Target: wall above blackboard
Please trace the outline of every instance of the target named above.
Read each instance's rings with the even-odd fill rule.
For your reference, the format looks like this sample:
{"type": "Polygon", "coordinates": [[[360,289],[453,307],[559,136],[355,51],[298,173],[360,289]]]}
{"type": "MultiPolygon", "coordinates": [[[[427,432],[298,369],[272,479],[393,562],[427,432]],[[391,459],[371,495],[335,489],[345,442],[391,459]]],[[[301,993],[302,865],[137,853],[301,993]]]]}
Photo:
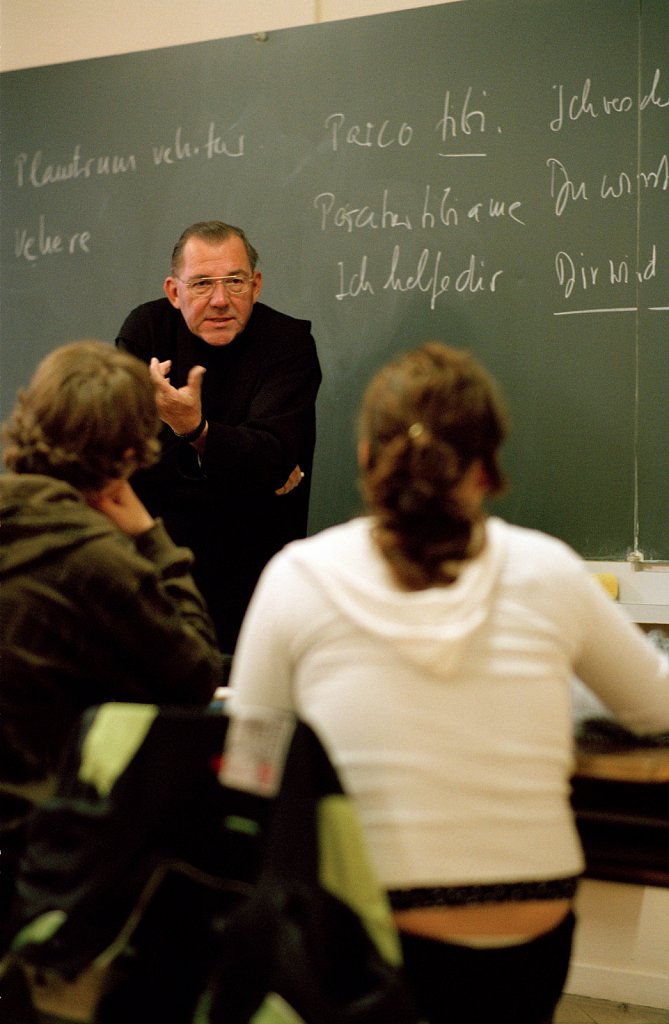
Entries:
{"type": "Polygon", "coordinates": [[[510,400],[514,427],[504,460],[513,488],[497,509],[514,521],[556,533],[589,558],[623,558],[637,549],[649,560],[669,557],[669,0],[470,0],[466,2],[146,52],[5,73],[0,77],[3,153],[1,299],[2,416],[44,352],[66,341],[91,335],[112,341],[130,308],[160,294],[171,248],[183,227],[197,219],[221,218],[243,226],[261,253],[265,302],[312,321],[324,371],[312,505],[312,530],[359,511],[352,440],[359,397],[369,374],[392,354],[432,337],[473,350],[499,378],[510,400]]]}

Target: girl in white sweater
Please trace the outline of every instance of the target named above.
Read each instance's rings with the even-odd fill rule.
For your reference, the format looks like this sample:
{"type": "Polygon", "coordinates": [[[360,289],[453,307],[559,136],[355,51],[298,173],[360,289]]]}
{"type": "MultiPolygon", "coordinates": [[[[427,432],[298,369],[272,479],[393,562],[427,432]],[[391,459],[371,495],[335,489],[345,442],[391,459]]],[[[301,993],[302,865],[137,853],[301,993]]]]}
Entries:
{"type": "Polygon", "coordinates": [[[388,891],[402,936],[407,977],[422,1012],[432,1024],[466,1020],[481,1024],[542,1024],[551,1020],[568,968],[574,920],[571,907],[583,859],[569,801],[573,758],[571,680],[575,673],[628,728],[640,734],[669,730],[669,662],[624,616],[572,550],[553,538],[485,515],[484,500],[504,489],[497,453],[506,433],[506,412],[493,380],[469,354],[433,342],[396,360],[378,373],[366,391],[360,425],[361,483],[369,514],[288,546],[266,568],[248,612],[232,671],[232,708],[248,704],[291,709],[315,727],[358,808],[379,877],[388,891]]]}

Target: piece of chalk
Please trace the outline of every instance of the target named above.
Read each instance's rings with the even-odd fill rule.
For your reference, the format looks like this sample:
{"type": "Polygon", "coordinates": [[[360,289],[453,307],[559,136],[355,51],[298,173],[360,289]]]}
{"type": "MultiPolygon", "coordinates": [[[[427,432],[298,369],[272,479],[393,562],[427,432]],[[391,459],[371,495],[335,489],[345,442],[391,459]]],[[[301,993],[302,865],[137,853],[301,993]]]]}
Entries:
{"type": "Polygon", "coordinates": [[[602,572],[600,573],[595,573],[594,576],[614,599],[617,599],[619,595],[619,582],[617,577],[615,574],[602,572]]]}

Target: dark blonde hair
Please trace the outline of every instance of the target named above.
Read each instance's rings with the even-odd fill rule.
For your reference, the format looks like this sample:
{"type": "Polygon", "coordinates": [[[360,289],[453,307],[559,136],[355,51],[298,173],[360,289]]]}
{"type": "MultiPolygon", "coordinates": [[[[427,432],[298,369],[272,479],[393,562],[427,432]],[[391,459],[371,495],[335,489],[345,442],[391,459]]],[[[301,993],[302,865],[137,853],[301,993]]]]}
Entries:
{"type": "Polygon", "coordinates": [[[159,446],[156,436],[160,425],[148,367],[138,359],[101,341],[88,340],[70,343],[53,351],[41,361],[27,389],[19,391],[13,413],[3,429],[4,463],[8,469],[17,473],[42,474],[66,481],[81,490],[99,490],[108,480],[127,476],[136,469],[150,466],[157,457],[159,446]]]}
{"type": "Polygon", "coordinates": [[[375,540],[401,586],[413,590],[452,583],[462,562],[475,553],[478,521],[452,494],[475,459],[480,459],[486,472],[489,494],[500,494],[506,485],[498,460],[498,450],[508,431],[507,411],[493,378],[469,353],[431,341],[400,356],[379,371],[365,390],[359,424],[360,439],[369,447],[368,461],[361,474],[361,489],[369,511],[376,517],[375,540]]]}

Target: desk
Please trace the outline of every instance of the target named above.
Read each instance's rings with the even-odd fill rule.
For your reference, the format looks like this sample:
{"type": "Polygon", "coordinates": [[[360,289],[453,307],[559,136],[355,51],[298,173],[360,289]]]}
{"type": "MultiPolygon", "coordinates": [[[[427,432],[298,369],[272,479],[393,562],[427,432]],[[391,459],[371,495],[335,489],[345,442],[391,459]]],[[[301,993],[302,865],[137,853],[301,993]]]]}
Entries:
{"type": "Polygon", "coordinates": [[[586,859],[586,878],[653,886],[669,887],[669,744],[661,746],[632,746],[612,730],[594,736],[586,731],[577,741],[576,771],[572,782],[572,803],[586,859]]]}

